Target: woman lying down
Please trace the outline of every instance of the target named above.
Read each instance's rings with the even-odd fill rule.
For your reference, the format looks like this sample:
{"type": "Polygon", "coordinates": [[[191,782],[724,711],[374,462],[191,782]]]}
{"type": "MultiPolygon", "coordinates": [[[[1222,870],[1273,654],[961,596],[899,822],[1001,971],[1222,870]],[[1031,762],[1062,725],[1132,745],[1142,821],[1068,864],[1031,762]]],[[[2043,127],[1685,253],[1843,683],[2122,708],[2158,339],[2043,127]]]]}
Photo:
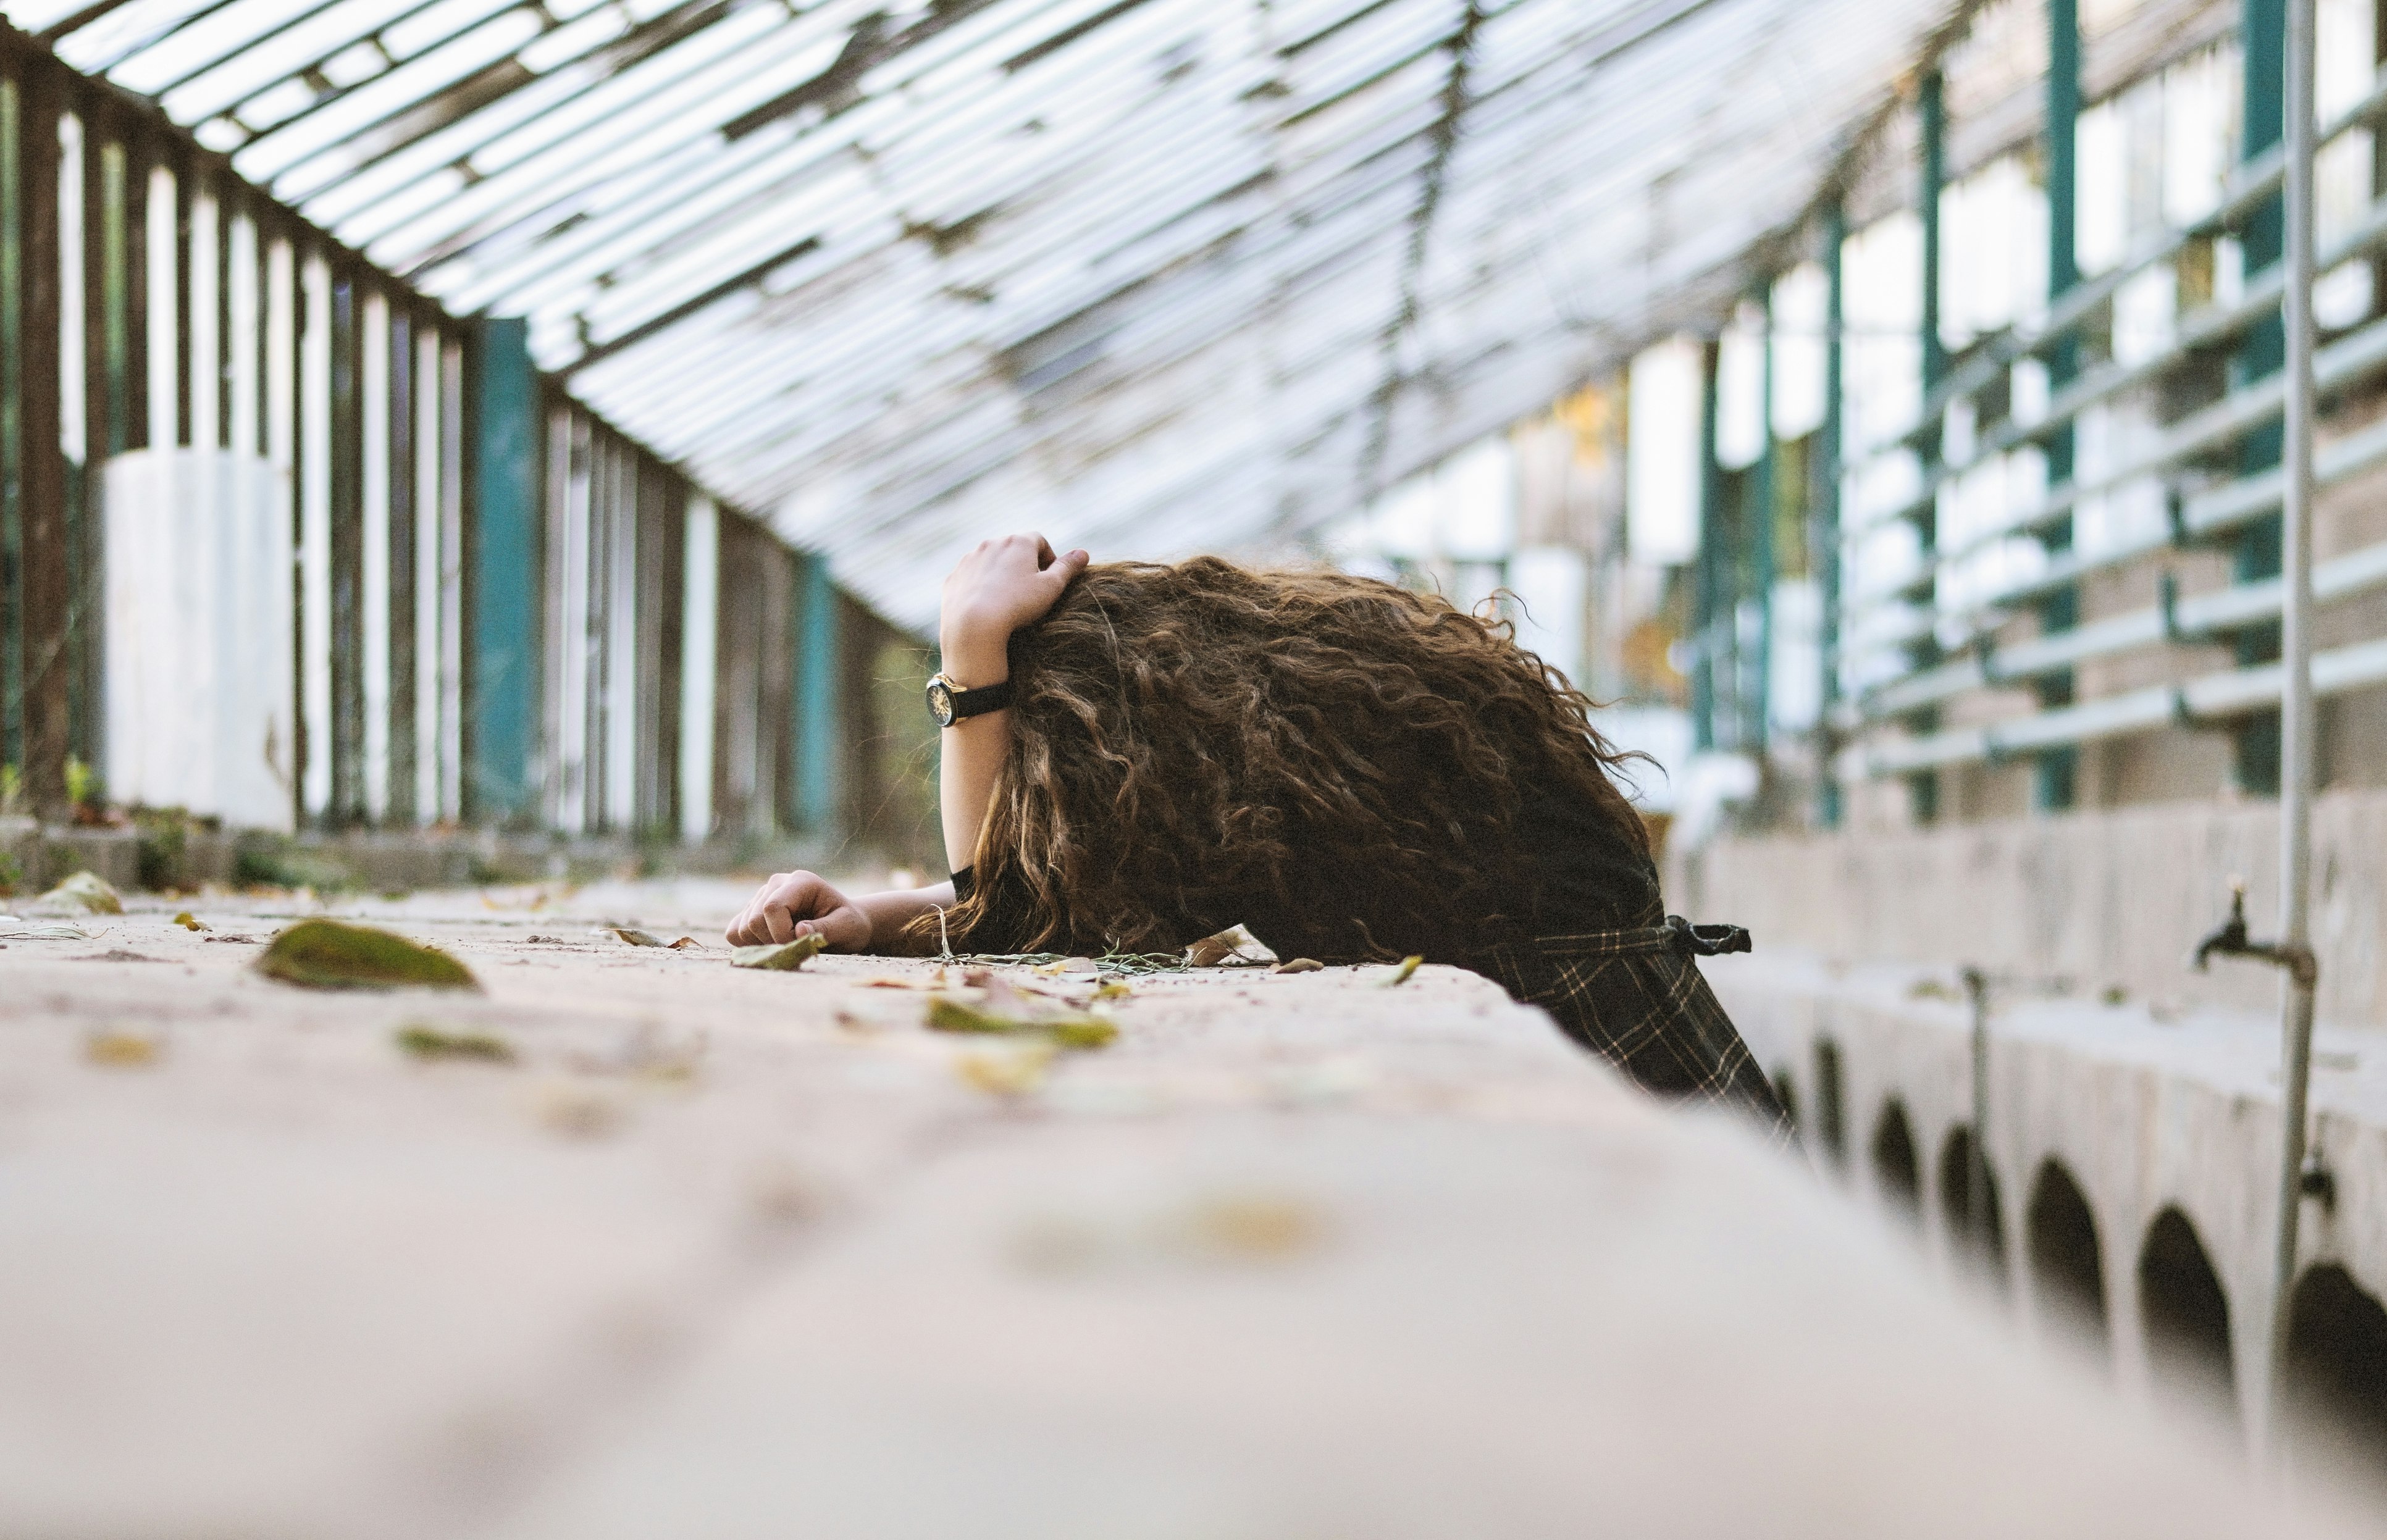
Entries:
{"type": "Polygon", "coordinates": [[[1778,1129],[1783,1116],[1764,1078],[1690,958],[1747,940],[1665,916],[1644,827],[1608,773],[1621,757],[1590,725],[1590,702],[1497,627],[1434,598],[1370,579],[1321,572],[1254,572],[1208,557],[1178,564],[1104,563],[1025,535],[982,543],[945,580],[941,611],[942,672],[928,687],[941,736],[941,811],[946,851],[966,861],[947,885],[850,896],[808,871],[773,877],[728,928],[734,944],[781,943],[815,931],[837,952],[984,953],[1171,952],[1239,922],[1282,956],[1354,963],[1419,954],[1484,973],[1653,1093],[1736,1104],[1778,1129]]]}

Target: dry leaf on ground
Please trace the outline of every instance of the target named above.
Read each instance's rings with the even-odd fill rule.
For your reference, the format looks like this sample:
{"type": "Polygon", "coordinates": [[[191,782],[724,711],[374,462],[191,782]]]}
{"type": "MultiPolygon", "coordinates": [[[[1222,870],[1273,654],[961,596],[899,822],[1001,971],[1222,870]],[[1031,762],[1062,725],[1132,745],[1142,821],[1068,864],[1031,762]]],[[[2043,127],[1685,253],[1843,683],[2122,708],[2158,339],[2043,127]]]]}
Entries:
{"type": "Polygon", "coordinates": [[[1322,970],[1325,965],[1314,959],[1304,957],[1297,957],[1278,965],[1270,971],[1277,974],[1296,974],[1322,970]]]}
{"type": "Polygon", "coordinates": [[[645,930],[632,927],[606,927],[605,930],[620,940],[629,945],[640,947],[661,947],[665,945],[659,938],[645,930]]]}
{"type": "Polygon", "coordinates": [[[1194,942],[1185,949],[1184,959],[1188,966],[1201,967],[1226,966],[1256,966],[1275,964],[1278,956],[1242,925],[1237,924],[1194,942]]]}
{"type": "Polygon", "coordinates": [[[177,913],[172,919],[172,923],[189,931],[203,932],[212,928],[197,919],[191,912],[186,910],[177,913]]]}
{"type": "Polygon", "coordinates": [[[87,1036],[84,1042],[84,1056],[93,1064],[111,1067],[138,1067],[153,1064],[159,1055],[160,1046],[157,1039],[138,1033],[103,1029],[87,1036]]]}
{"type": "Polygon", "coordinates": [[[94,914],[120,915],[124,912],[120,897],[112,886],[94,873],[83,871],[69,876],[36,901],[37,904],[58,910],[94,914]]]}
{"type": "Polygon", "coordinates": [[[826,940],[816,932],[785,943],[734,948],[729,958],[732,966],[775,971],[797,971],[808,960],[827,949],[826,940]]]}
{"type": "Polygon", "coordinates": [[[1390,988],[1403,984],[1410,978],[1423,961],[1421,954],[1412,954],[1403,959],[1393,977],[1384,981],[1384,987],[1390,988]]]}
{"type": "Polygon", "coordinates": [[[322,989],[382,990],[411,986],[436,989],[478,990],[478,984],[465,966],[448,953],[386,931],[324,919],[301,920],[278,935],[254,966],[265,975],[297,986],[322,989]]]}
{"type": "Polygon", "coordinates": [[[490,1034],[464,1031],[451,1032],[419,1022],[398,1028],[392,1041],[399,1050],[415,1058],[426,1060],[457,1059],[499,1064],[512,1064],[517,1056],[511,1044],[490,1034]]]}

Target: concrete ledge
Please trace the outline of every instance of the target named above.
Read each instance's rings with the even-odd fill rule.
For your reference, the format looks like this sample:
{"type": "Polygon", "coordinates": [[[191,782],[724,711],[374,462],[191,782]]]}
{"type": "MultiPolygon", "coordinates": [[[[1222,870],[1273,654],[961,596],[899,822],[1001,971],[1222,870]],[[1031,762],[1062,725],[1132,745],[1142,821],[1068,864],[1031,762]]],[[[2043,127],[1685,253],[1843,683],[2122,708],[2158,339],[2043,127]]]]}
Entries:
{"type": "Polygon", "coordinates": [[[1786,1540],[2354,1534],[2364,1521],[2317,1490],[2285,1512],[2216,1436],[2130,1409],[2069,1362],[2037,1357],[1933,1281],[1912,1247],[1721,1116],[1667,1115],[1478,977],[1433,966],[1390,991],[1383,967],[1285,976],[1222,969],[1134,981],[1111,1047],[1020,1065],[1021,1041],[926,1030],[928,964],[825,956],[796,975],[730,970],[721,948],[635,948],[590,928],[600,915],[708,935],[743,891],[696,882],[593,888],[501,911],[473,891],[343,906],[450,949],[486,992],[440,997],[307,993],[258,977],[251,945],[295,906],[200,900],[196,934],[142,898],[97,941],[8,941],[0,971],[0,1534],[517,1536],[1128,1537],[1760,1535],[1786,1540]],[[427,1064],[398,1051],[408,1029],[504,1044],[427,1064]]]}
{"type": "MultiPolygon", "coordinates": [[[[2036,1175],[2052,1160],[2082,1188],[2094,1216],[2115,1365],[2125,1385],[2143,1393],[2150,1378],[2138,1284],[2141,1254],[2156,1216],[2176,1206],[2191,1220],[2224,1286],[2242,1417],[2251,1420],[2267,1370],[2276,1171],[2280,1147],[2279,1022],[2271,1014],[2103,1004],[2019,991],[2010,985],[1992,991],[1988,1142],[2008,1257],[2012,1305],[2027,1323],[2043,1317],[2044,1281],[2031,1278],[2028,1212],[2036,1175]]],[[[1877,1151],[1892,1106],[1903,1116],[1919,1165],[1921,1218],[1930,1252],[1947,1265],[1957,1260],[1942,1183],[1951,1163],[1951,1135],[1971,1125],[1970,1010],[1948,972],[1901,965],[1846,966],[1774,948],[1702,966],[1762,1064],[1797,1100],[1804,1140],[1819,1163],[1887,1208],[1903,1206],[1877,1151]],[[1844,1135],[1838,1160],[1825,1147],[1825,1045],[1836,1058],[1844,1135]]],[[[2316,1040],[2313,1149],[2335,1180],[2333,1204],[2306,1200],[2302,1231],[2303,1267],[2336,1262],[2372,1294],[2387,1295],[2387,1047],[2374,1032],[2322,1028],[2316,1040]]]]}

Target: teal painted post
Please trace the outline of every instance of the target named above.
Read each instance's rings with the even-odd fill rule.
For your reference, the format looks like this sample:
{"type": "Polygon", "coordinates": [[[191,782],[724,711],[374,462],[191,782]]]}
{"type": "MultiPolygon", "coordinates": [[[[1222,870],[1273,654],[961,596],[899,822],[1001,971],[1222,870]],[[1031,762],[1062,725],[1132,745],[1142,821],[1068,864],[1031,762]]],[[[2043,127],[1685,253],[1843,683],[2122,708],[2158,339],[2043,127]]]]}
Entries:
{"type": "Polygon", "coordinates": [[[1757,295],[1762,326],[1760,418],[1762,449],[1748,493],[1750,600],[1754,619],[1740,695],[1741,748],[1762,757],[1767,748],[1770,727],[1770,679],[1773,638],[1771,600],[1777,565],[1774,548],[1777,461],[1772,420],[1775,356],[1771,284],[1761,285],[1757,295]]]}
{"type": "MultiPolygon", "coordinates": [[[[2077,128],[2080,99],[2080,40],[2076,0],[2049,0],[2050,63],[2046,90],[2047,190],[2049,204],[2049,297],[2055,301],[2077,284],[2077,128]]],[[[2076,802],[2078,749],[2067,744],[2042,751],[2034,761],[2033,803],[2041,812],[2066,809],[2076,802]]],[[[2038,606],[2041,633],[2066,631],[2078,623],[2078,587],[2066,585],[2047,596],[2038,606]]],[[[2074,473],[2074,430],[2068,423],[2050,435],[2045,446],[2048,483],[2053,486],[2070,481],[2074,473]]],[[[2055,344],[2047,360],[2051,388],[2060,391],[2078,372],[2078,335],[2067,331],[2055,344]]],[[[2036,692],[2042,708],[2072,704],[2075,693],[2074,673],[2068,669],[2039,680],[2036,692]]],[[[2042,541],[2051,557],[2071,549],[2073,522],[2067,514],[2049,529],[2042,541]]]]}
{"type": "MultiPolygon", "coordinates": [[[[1926,409],[1946,371],[1945,350],[1940,333],[1941,197],[1945,178],[1945,117],[1942,76],[1935,68],[1922,78],[1918,94],[1921,175],[1917,205],[1922,229],[1923,265],[1920,329],[1921,387],[1926,409]]],[[[1914,820],[1925,825],[1938,821],[1939,783],[1937,772],[1924,769],[1907,777],[1914,820]]],[[[1936,509],[1926,509],[1917,516],[1922,560],[1927,564],[1936,559],[1936,509]]],[[[1937,639],[1927,634],[1911,649],[1913,667],[1922,669],[1939,662],[1937,639]]],[[[1936,467],[1940,456],[1940,429],[1936,422],[1927,424],[1920,445],[1927,468],[1936,467]]],[[[1920,734],[1937,730],[1937,709],[1926,708],[1908,717],[1910,727],[1920,734]]]]}
{"type": "Polygon", "coordinates": [[[843,791],[840,680],[841,601],[824,559],[811,552],[801,557],[800,639],[797,660],[797,814],[800,826],[806,833],[828,833],[837,827],[843,791]]]}
{"type": "Polygon", "coordinates": [[[1701,347],[1702,416],[1699,436],[1699,545],[1696,568],[1693,635],[1696,649],[1691,681],[1692,712],[1695,749],[1703,751],[1715,748],[1714,718],[1717,707],[1715,687],[1719,645],[1719,574],[1723,561],[1720,510],[1721,483],[1714,451],[1719,409],[1717,387],[1719,347],[1711,338],[1701,347]]]}
{"type": "Polygon", "coordinates": [[[1835,198],[1824,215],[1824,262],[1827,283],[1825,412],[1814,469],[1810,542],[1819,582],[1821,697],[1823,707],[1818,738],[1823,751],[1818,787],[1817,820],[1825,828],[1838,827],[1843,814],[1841,790],[1834,766],[1838,743],[1831,718],[1839,698],[1841,573],[1840,511],[1841,486],[1844,297],[1842,251],[1846,237],[1846,218],[1843,205],[1835,198]]]}
{"type": "Polygon", "coordinates": [[[471,629],[467,814],[478,822],[520,825],[533,817],[539,697],[540,524],[537,385],[527,349],[524,320],[483,318],[473,335],[467,434],[474,456],[468,538],[471,629]]]}
{"type": "MultiPolygon", "coordinates": [[[[2251,161],[2278,145],[2284,135],[2285,0],[2245,0],[2241,21],[2243,72],[2242,158],[2251,161]]],[[[2280,785],[2280,748],[2279,713],[2272,710],[2249,718],[2234,734],[2233,775],[2241,791],[2276,796],[2280,785]]],[[[2281,570],[2281,523],[2276,512],[2249,524],[2239,537],[2233,555],[2234,576],[2242,583],[2276,576],[2281,570]]],[[[2240,388],[2277,372],[2284,363],[2284,328],[2276,311],[2251,330],[2232,361],[2231,385],[2240,388]]],[[[2247,279],[2280,261],[2284,250],[2284,207],[2276,194],[2251,215],[2239,233],[2247,279]]],[[[2276,421],[2248,435],[2241,449],[2241,472],[2251,476],[2280,465],[2283,440],[2276,421]]],[[[2280,628],[2273,621],[2243,628],[2236,637],[2236,659],[2242,667],[2276,661],[2280,655],[2280,628]]]]}

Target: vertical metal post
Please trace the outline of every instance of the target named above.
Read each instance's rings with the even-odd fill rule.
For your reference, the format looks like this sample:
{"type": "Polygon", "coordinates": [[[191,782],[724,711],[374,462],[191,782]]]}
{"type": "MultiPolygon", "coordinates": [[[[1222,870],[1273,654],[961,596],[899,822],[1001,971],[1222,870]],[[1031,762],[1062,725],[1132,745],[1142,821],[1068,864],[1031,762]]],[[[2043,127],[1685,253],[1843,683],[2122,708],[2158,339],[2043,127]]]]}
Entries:
{"type": "Polygon", "coordinates": [[[1997,1219],[1990,1210],[1988,1140],[1989,1101],[1989,1005],[1987,976],[1978,967],[1966,966],[1962,972],[1970,1004],[1971,1155],[1966,1171],[1967,1218],[1985,1261],[1992,1252],[1997,1219]]]}
{"type": "Polygon", "coordinates": [[[1740,682],[1741,749],[1763,761],[1770,732],[1770,675],[1772,658],[1772,599],[1776,568],[1775,540],[1777,455],[1772,419],[1775,355],[1771,282],[1760,286],[1757,297],[1762,329],[1759,421],[1762,448],[1745,501],[1749,514],[1749,541],[1754,623],[1740,682]]]}
{"type": "Polygon", "coordinates": [[[61,437],[61,331],[59,82],[57,68],[41,60],[20,76],[22,324],[19,388],[22,479],[22,580],[24,638],[24,797],[38,815],[62,818],[68,812],[67,762],[70,612],[66,461],[61,437]]]}
{"type": "Polygon", "coordinates": [[[540,670],[538,623],[540,595],[537,387],[527,350],[525,320],[484,318],[478,324],[466,419],[473,457],[473,503],[466,534],[470,557],[467,567],[472,652],[466,693],[472,737],[467,748],[469,815],[492,823],[518,823],[534,810],[540,670]]]}
{"type": "Polygon", "coordinates": [[[1699,545],[1696,569],[1693,634],[1696,650],[1691,686],[1695,749],[1704,751],[1715,748],[1716,680],[1719,651],[1717,615],[1721,606],[1718,576],[1723,560],[1720,511],[1721,479],[1714,457],[1719,413],[1718,382],[1720,345],[1711,337],[1701,346],[1701,423],[1699,439],[1699,545]]]}
{"type": "MultiPolygon", "coordinates": [[[[2283,317],[2286,385],[2283,425],[2284,492],[2282,521],[2284,577],[2281,814],[2281,949],[2305,949],[2309,940],[2310,807],[2315,779],[2311,662],[2313,435],[2315,400],[2311,302],[2314,237],[2314,146],[2315,0],[2288,0],[2285,22],[2286,214],[2283,317]]],[[[2284,982],[2282,1134],[2270,1342],[2270,1434],[2276,1438],[2282,1407],[2301,1206],[2315,978],[2307,967],[2290,970],[2284,982]]]]}
{"type": "MultiPolygon", "coordinates": [[[[1940,330],[1939,284],[1941,267],[1941,197],[1945,178],[1944,153],[1945,121],[1942,77],[1936,69],[1925,73],[1918,89],[1921,176],[1917,204],[1922,230],[1923,265],[1920,325],[1921,390],[1926,410],[1947,369],[1940,330]]],[[[1926,825],[1936,821],[1939,808],[1938,773],[1925,769],[1907,777],[1914,820],[1926,825]]],[[[1936,511],[1927,510],[1919,515],[1918,532],[1924,563],[1937,562],[1936,511]]],[[[1913,664],[1919,669],[1938,661],[1938,644],[1928,634],[1913,650],[1913,664]]],[[[1937,464],[1940,451],[1939,424],[1927,423],[1922,440],[1926,464],[1937,464]]],[[[1908,718],[1915,730],[1927,733],[1938,726],[1938,712],[1927,707],[1908,718]]]]}
{"type": "MultiPolygon", "coordinates": [[[[2280,144],[2283,133],[2287,0],[2244,0],[2242,19],[2242,158],[2250,163],[2280,144]]],[[[2265,712],[2245,721],[2234,734],[2232,774],[2239,790],[2265,796],[2279,791],[2280,770],[2280,719],[2265,712]]],[[[2284,361],[2283,317],[2267,317],[2249,329],[2231,363],[2230,385],[2240,389],[2279,372],[2284,361]]],[[[2280,573],[2283,515],[2270,515],[2247,524],[2236,542],[2232,576],[2242,584],[2269,577],[2280,573]]],[[[2248,279],[2283,259],[2283,200],[2277,196],[2265,199],[2242,224],[2239,235],[2248,279]]],[[[2262,426],[2247,434],[2240,449],[2240,473],[2250,476],[2280,464],[2284,423],[2262,426]]],[[[2242,666],[2267,663],[2279,657],[2280,633],[2275,625],[2264,622],[2239,629],[2235,641],[2236,661],[2242,666]]]]}
{"type": "Polygon", "coordinates": [[[1815,502],[1810,539],[1820,587],[1821,747],[1817,818],[1823,828],[1837,828],[1842,817],[1842,796],[1835,764],[1838,741],[1831,722],[1839,697],[1841,574],[1840,525],[1844,301],[1842,247],[1847,237],[1844,205],[1836,197],[1825,211],[1823,240],[1827,288],[1825,410],[1813,477],[1815,502]]]}
{"type": "Polygon", "coordinates": [[[839,773],[842,738],[840,701],[841,621],[840,600],[824,558],[808,552],[802,556],[798,605],[802,636],[797,659],[797,716],[798,753],[795,801],[799,827],[813,833],[828,832],[837,823],[843,789],[839,773]]]}
{"type": "MultiPolygon", "coordinates": [[[[2053,302],[2077,284],[2077,127],[2080,107],[2080,43],[2077,0],[2049,0],[2050,61],[2046,85],[2047,192],[2049,214],[2049,298],[2053,302]]],[[[2034,761],[2033,803],[2041,812],[2069,808],[2077,800],[2078,746],[2065,745],[2042,751],[2034,761]]],[[[2047,596],[2038,607],[2042,634],[2066,630],[2078,624],[2078,590],[2067,585],[2047,596]]],[[[2074,429],[2067,423],[2050,435],[2045,446],[2049,486],[2070,482],[2074,469],[2074,429]]],[[[2052,387],[2060,389],[2077,374],[2078,360],[2078,336],[2068,330],[2055,344],[2046,360],[2052,387]]],[[[2075,681],[2071,669],[2040,680],[2037,690],[2042,708],[2067,705],[2074,700],[2075,681]]],[[[2047,532],[2042,542],[2051,554],[2069,549],[2073,540],[2068,513],[2047,532]]]]}

